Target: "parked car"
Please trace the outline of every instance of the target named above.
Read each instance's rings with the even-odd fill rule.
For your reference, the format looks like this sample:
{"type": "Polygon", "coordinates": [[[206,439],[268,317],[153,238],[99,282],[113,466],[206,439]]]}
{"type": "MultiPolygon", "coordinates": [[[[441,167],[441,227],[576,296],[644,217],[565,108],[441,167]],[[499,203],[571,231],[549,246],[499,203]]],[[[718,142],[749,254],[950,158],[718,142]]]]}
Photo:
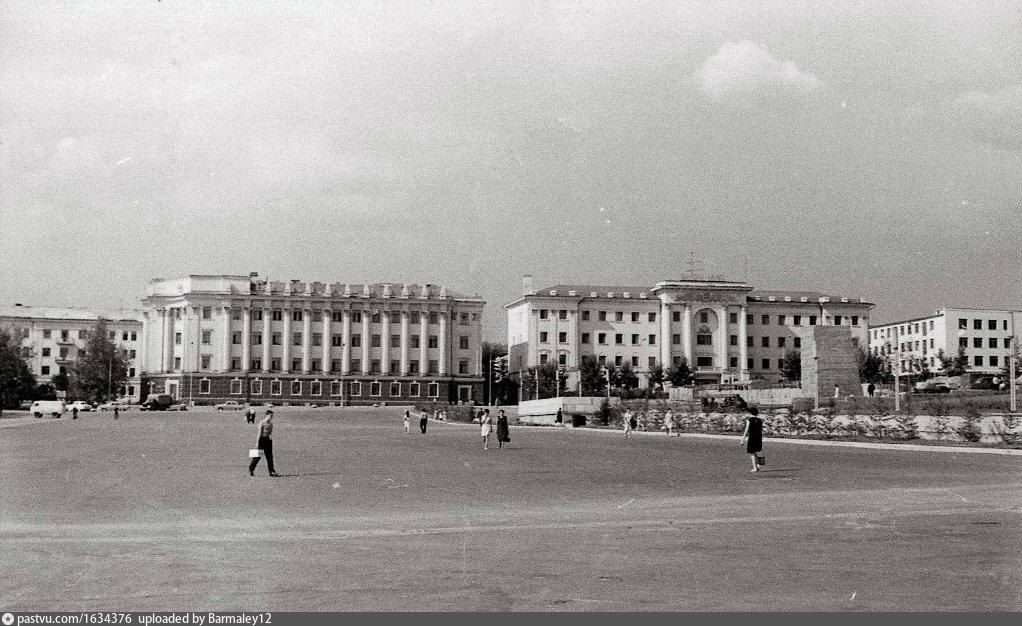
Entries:
{"type": "Polygon", "coordinates": [[[952,387],[945,382],[938,381],[934,378],[929,380],[917,382],[914,389],[915,393],[949,393],[952,387]]]}
{"type": "Polygon", "coordinates": [[[22,410],[30,410],[33,403],[33,401],[29,400],[24,400],[20,402],[19,407],[22,410]]]}
{"type": "Polygon", "coordinates": [[[219,411],[226,410],[242,410],[246,406],[234,400],[229,400],[222,403],[215,405],[215,409],[219,411]]]}
{"type": "Polygon", "coordinates": [[[72,411],[76,409],[80,412],[89,412],[93,411],[93,406],[87,402],[79,400],[80,401],[75,401],[68,405],[67,409],[72,411]]]}
{"type": "Polygon", "coordinates": [[[66,403],[62,400],[42,400],[33,402],[30,409],[34,417],[41,418],[44,414],[49,415],[55,418],[60,418],[67,410],[66,403]]]}
{"type": "Polygon", "coordinates": [[[97,410],[102,412],[109,411],[113,411],[115,407],[121,410],[125,410],[130,406],[130,402],[125,399],[119,399],[98,405],[97,410]]]}
{"type": "Polygon", "coordinates": [[[140,409],[144,411],[186,411],[188,407],[184,404],[178,403],[172,395],[168,394],[155,394],[150,396],[140,405],[140,409]]]}

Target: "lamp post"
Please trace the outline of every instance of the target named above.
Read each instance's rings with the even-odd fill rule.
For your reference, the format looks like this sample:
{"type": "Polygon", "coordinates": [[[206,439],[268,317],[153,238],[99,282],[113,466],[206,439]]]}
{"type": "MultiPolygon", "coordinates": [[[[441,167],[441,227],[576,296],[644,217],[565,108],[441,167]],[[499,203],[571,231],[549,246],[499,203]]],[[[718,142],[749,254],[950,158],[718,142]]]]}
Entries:
{"type": "Polygon", "coordinates": [[[1011,342],[1012,350],[1008,357],[1009,358],[1010,412],[1015,413],[1017,409],[1017,398],[1016,363],[1018,352],[1015,336],[1010,336],[1009,341],[1011,342]]]}

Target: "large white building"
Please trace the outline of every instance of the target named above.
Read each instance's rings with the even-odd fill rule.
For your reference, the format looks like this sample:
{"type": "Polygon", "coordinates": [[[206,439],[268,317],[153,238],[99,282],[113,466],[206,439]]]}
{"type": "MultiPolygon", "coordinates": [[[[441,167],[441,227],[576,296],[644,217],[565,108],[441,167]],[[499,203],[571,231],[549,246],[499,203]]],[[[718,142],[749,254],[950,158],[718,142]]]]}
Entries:
{"type": "Polygon", "coordinates": [[[996,374],[1001,372],[1014,348],[1013,342],[1022,319],[1022,311],[954,308],[942,308],[929,316],[872,326],[869,330],[869,346],[874,354],[887,356],[904,373],[916,372],[924,362],[927,369],[935,373],[944,372],[939,354],[951,358],[956,357],[960,347],[964,349],[968,360],[967,374],[996,374]]]}
{"type": "Polygon", "coordinates": [[[828,295],[816,292],[756,290],[743,282],[695,279],[663,281],[651,286],[558,285],[533,290],[528,276],[522,297],[504,306],[508,317],[509,368],[512,373],[552,362],[568,372],[569,386],[577,383],[577,369],[584,355],[594,355],[600,363],[618,367],[629,363],[642,380],[653,366],[660,364],[666,369],[684,359],[694,371],[698,383],[741,383],[756,379],[775,381],[781,378],[781,362],[787,350],[800,350],[805,330],[816,325],[846,326],[857,343],[866,346],[871,304],[863,299],[828,295]]]}
{"type": "Polygon", "coordinates": [[[138,401],[141,389],[138,352],[142,344],[142,313],[137,310],[92,310],[14,305],[0,308],[0,327],[8,331],[15,340],[20,339],[21,350],[38,384],[52,384],[53,376],[69,373],[80,353],[84,351],[88,336],[101,318],[106,321],[109,339],[125,351],[128,358],[128,381],[117,394],[138,401]]]}
{"type": "Polygon", "coordinates": [[[256,403],[370,404],[379,402],[452,401],[481,400],[482,382],[481,356],[483,299],[461,295],[440,286],[428,284],[351,284],[268,280],[253,274],[246,276],[217,275],[151,280],[144,294],[142,365],[148,393],[167,392],[183,400],[208,403],[231,399],[256,403]]]}

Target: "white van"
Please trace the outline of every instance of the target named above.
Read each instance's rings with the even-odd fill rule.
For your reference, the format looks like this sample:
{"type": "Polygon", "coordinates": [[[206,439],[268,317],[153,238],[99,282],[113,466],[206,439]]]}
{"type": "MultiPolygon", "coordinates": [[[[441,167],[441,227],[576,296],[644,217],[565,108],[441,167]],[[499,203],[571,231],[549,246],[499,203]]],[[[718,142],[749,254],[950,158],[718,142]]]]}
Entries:
{"type": "Polygon", "coordinates": [[[31,413],[37,418],[41,418],[45,414],[52,415],[52,417],[59,418],[66,412],[66,406],[65,401],[61,400],[46,401],[42,400],[33,402],[30,408],[31,413]]]}

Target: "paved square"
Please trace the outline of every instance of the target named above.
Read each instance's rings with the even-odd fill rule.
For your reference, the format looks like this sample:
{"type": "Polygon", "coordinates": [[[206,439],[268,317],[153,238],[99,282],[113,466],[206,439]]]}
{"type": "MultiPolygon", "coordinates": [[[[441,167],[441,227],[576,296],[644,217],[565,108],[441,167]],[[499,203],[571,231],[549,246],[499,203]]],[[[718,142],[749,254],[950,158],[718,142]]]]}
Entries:
{"type": "Polygon", "coordinates": [[[627,441],[618,433],[513,427],[510,447],[483,451],[476,426],[431,423],[427,433],[403,434],[399,409],[279,410],[275,416],[274,450],[280,478],[270,479],[264,464],[249,478],[246,458],[257,437],[240,413],[125,413],[116,423],[110,414],[85,414],[78,420],[6,420],[0,427],[0,607],[6,610],[657,610],[1022,610],[1022,457],[767,444],[768,470],[753,476],[738,441],[639,435],[627,441]]]}

